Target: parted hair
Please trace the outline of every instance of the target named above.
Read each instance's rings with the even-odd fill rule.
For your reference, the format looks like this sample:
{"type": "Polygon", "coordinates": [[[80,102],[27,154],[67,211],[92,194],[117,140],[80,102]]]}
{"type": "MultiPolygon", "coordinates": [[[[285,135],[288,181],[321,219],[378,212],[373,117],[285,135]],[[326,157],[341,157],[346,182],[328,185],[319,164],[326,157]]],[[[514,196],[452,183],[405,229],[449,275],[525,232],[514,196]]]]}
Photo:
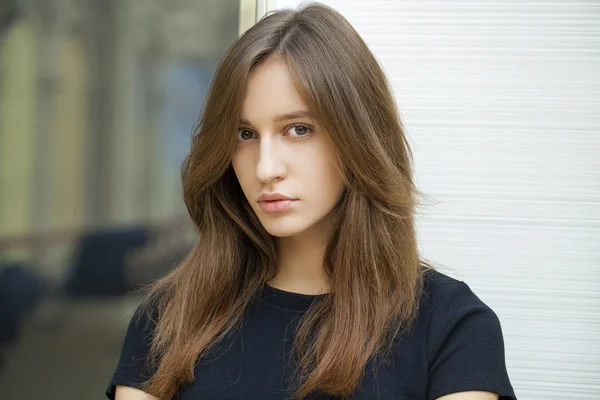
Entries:
{"type": "Polygon", "coordinates": [[[414,222],[418,192],[413,182],[411,153],[389,84],[381,67],[363,40],[346,19],[333,9],[318,3],[311,3],[295,10],[285,9],[268,14],[236,40],[221,60],[193,135],[190,151],[182,167],[183,198],[199,238],[186,258],[165,276],[148,287],[143,307],[155,322],[150,349],[151,376],[142,389],[162,399],[171,399],[181,386],[193,381],[195,364],[227,335],[237,329],[248,305],[260,294],[264,284],[275,276],[278,267],[275,239],[266,232],[244,196],[231,165],[242,104],[250,74],[265,61],[276,59],[286,63],[299,94],[333,143],[345,190],[335,211],[335,227],[327,246],[323,265],[332,290],[312,303],[301,319],[295,334],[292,355],[295,365],[289,398],[300,399],[315,391],[337,396],[349,396],[358,386],[369,358],[385,359],[395,338],[409,331],[418,311],[425,270],[432,267],[419,257],[414,222]]]}

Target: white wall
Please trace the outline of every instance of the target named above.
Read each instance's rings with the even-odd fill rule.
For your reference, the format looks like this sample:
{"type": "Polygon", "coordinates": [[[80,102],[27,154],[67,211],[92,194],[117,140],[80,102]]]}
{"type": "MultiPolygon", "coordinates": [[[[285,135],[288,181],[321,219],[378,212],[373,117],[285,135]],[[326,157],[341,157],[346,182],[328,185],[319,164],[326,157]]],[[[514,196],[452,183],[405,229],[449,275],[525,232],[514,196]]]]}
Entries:
{"type": "MultiPolygon", "coordinates": [[[[438,203],[423,209],[425,215],[418,220],[423,255],[447,267],[440,270],[465,281],[500,316],[505,336],[508,370],[519,399],[597,399],[600,384],[600,2],[590,0],[534,1],[421,1],[417,0],[377,1],[323,1],[341,12],[364,38],[382,64],[391,81],[414,152],[418,185],[438,203]]],[[[301,2],[276,0],[273,8],[296,7],[301,2]]]]}

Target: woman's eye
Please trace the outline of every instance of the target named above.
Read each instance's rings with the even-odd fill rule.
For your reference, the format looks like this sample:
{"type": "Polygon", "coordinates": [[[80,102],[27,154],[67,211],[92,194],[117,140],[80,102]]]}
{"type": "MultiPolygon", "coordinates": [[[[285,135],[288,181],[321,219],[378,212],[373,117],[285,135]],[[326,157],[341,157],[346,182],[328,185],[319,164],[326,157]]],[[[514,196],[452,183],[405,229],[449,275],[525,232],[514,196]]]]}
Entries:
{"type": "Polygon", "coordinates": [[[238,132],[238,141],[244,141],[252,139],[254,137],[254,133],[246,129],[240,129],[238,132]]]}
{"type": "Polygon", "coordinates": [[[302,125],[295,125],[290,128],[288,132],[292,132],[293,136],[300,137],[304,136],[309,133],[310,129],[306,126],[302,125]]]}

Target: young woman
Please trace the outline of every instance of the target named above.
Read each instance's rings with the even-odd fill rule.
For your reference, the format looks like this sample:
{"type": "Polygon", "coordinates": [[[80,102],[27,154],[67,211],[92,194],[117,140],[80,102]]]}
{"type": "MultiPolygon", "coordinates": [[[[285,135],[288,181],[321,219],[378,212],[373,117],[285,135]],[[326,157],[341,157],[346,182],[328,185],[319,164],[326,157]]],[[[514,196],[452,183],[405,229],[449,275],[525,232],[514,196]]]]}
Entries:
{"type": "Polygon", "coordinates": [[[268,15],[238,39],[224,57],[216,73],[192,146],[182,170],[184,199],[199,236],[195,247],[178,267],[152,286],[129,326],[116,372],[107,390],[107,396],[118,400],[155,399],[448,399],[461,400],[516,399],[505,368],[503,337],[498,317],[464,283],[435,271],[419,257],[414,226],[417,192],[412,179],[410,152],[388,83],[378,63],[355,30],[340,14],[325,6],[313,4],[296,11],[284,10],[268,15]]]}

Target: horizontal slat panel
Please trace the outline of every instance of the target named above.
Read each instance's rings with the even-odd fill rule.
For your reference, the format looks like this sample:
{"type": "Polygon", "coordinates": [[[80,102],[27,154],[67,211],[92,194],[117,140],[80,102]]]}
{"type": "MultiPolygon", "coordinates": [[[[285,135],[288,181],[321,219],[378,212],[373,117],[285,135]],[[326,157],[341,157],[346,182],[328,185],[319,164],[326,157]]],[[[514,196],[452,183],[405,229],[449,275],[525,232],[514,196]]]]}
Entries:
{"type": "MultiPolygon", "coordinates": [[[[425,256],[442,265],[442,271],[464,280],[499,314],[505,335],[509,373],[519,399],[597,399],[600,388],[600,2],[593,0],[531,1],[434,1],[412,0],[382,1],[334,0],[325,2],[344,14],[369,45],[381,63],[391,82],[414,154],[416,178],[420,189],[430,196],[417,220],[421,248],[425,256]]],[[[279,1],[277,7],[296,7],[301,1],[279,1]]]]}

